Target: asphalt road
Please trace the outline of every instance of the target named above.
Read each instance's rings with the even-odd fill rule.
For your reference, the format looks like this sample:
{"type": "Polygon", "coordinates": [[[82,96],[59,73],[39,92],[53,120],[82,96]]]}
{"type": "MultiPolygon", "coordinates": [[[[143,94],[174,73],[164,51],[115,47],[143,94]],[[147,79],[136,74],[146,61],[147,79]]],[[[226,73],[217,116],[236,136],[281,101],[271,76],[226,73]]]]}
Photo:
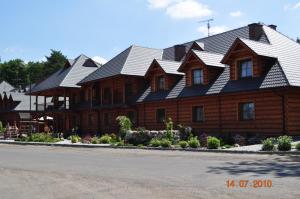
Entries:
{"type": "Polygon", "coordinates": [[[0,199],[50,199],[54,198],[63,199],[67,198],[74,199],[108,199],[113,198],[128,199],[187,198],[219,199],[230,198],[277,198],[300,198],[300,156],[294,156],[229,154],[165,151],[126,150],[114,149],[89,149],[31,146],[0,145],[0,199]],[[253,180],[266,179],[272,180],[272,187],[253,188],[253,180]],[[235,180],[237,187],[233,188],[227,188],[226,180],[235,180]],[[239,180],[248,180],[247,188],[239,188],[239,180]]]}

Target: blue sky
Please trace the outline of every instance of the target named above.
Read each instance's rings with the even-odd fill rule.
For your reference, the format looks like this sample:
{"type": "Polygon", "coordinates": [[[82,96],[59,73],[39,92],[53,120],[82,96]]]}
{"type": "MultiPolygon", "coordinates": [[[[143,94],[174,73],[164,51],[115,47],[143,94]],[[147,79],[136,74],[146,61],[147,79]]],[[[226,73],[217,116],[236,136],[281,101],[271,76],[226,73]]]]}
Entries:
{"type": "Polygon", "coordinates": [[[278,30],[292,38],[300,37],[300,0],[172,0],[47,0],[0,0],[0,54],[2,61],[21,57],[24,61],[43,60],[45,55],[49,55],[51,49],[60,50],[69,58],[73,58],[82,53],[91,57],[102,58],[108,60],[132,44],[158,48],[163,48],[202,37],[206,34],[204,24],[196,23],[200,20],[214,18],[212,25],[212,32],[217,33],[251,23],[260,21],[265,23],[278,25],[278,30]]]}

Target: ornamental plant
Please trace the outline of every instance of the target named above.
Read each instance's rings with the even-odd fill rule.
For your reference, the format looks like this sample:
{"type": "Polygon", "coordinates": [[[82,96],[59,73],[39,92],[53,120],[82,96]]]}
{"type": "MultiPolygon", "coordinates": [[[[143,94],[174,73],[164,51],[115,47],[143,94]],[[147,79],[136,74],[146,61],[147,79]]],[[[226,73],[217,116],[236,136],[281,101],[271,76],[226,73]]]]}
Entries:
{"type": "Polygon", "coordinates": [[[166,139],[162,139],[160,142],[160,146],[164,148],[167,148],[171,147],[171,143],[172,144],[170,140],[166,139]]]}
{"type": "Polygon", "coordinates": [[[188,142],[186,141],[180,141],[179,144],[181,148],[187,148],[188,146],[188,142]]]}
{"type": "Polygon", "coordinates": [[[292,144],[291,145],[292,141],[292,137],[288,136],[284,135],[286,136],[282,136],[278,137],[277,141],[278,143],[278,150],[281,151],[287,151],[291,150],[292,144]]]}
{"type": "Polygon", "coordinates": [[[275,142],[274,138],[268,138],[262,141],[262,150],[265,151],[271,151],[275,150],[275,147],[274,142],[275,142]]]}
{"type": "Polygon", "coordinates": [[[196,148],[200,147],[200,143],[197,137],[197,136],[190,138],[189,142],[188,140],[188,145],[192,148],[196,148]]]}
{"type": "Polygon", "coordinates": [[[150,142],[150,146],[155,147],[159,147],[161,145],[161,141],[159,139],[153,138],[150,142]]]}
{"type": "Polygon", "coordinates": [[[168,118],[168,121],[166,123],[166,138],[172,142],[174,141],[173,127],[173,123],[171,118],[168,118]]]}
{"type": "Polygon", "coordinates": [[[296,148],[299,152],[300,150],[300,142],[296,145],[296,148]]]}
{"type": "Polygon", "coordinates": [[[128,131],[131,130],[132,124],[132,123],[128,117],[124,116],[119,116],[115,119],[119,122],[120,130],[120,135],[122,139],[123,139],[128,131]]]}
{"type": "Polygon", "coordinates": [[[220,140],[218,138],[214,137],[211,137],[211,136],[207,138],[207,148],[210,149],[218,149],[220,146],[220,140]]]}
{"type": "Polygon", "coordinates": [[[111,143],[112,139],[108,134],[104,134],[106,135],[101,136],[99,140],[99,143],[103,144],[107,144],[111,143]]]}

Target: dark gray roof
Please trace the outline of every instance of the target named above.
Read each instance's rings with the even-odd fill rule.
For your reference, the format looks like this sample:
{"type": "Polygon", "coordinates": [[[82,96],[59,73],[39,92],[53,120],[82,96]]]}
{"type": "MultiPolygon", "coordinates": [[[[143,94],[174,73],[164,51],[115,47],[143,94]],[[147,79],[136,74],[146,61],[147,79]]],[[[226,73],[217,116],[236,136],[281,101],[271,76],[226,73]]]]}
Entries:
{"type": "Polygon", "coordinates": [[[184,73],[178,72],[178,70],[179,66],[183,63],[174,61],[166,60],[155,59],[153,62],[155,62],[163,69],[165,73],[170,74],[180,75],[184,75],[184,73]]]}
{"type": "Polygon", "coordinates": [[[69,60],[69,63],[73,65],[63,68],[59,70],[46,79],[40,83],[39,83],[32,88],[32,93],[35,93],[43,91],[50,89],[62,87],[67,87],[76,88],[81,87],[76,84],[85,77],[93,72],[101,66],[88,57],[84,55],[80,55],[80,56],[73,60],[69,60]],[[94,63],[94,65],[87,65],[85,64],[89,61],[94,63]]]}
{"type": "Polygon", "coordinates": [[[78,83],[81,84],[100,79],[117,75],[125,75],[144,76],[149,66],[154,59],[161,59],[163,50],[159,49],[147,48],[133,45],[128,48],[113,58],[105,64],[100,68],[78,83]]]}
{"type": "Polygon", "coordinates": [[[150,92],[151,91],[150,87],[145,90],[136,102],[141,102],[171,99],[188,97],[210,95],[217,94],[234,92],[247,91],[270,88],[288,86],[288,83],[282,70],[279,63],[277,61],[267,73],[267,74],[261,77],[249,79],[237,80],[230,80],[230,67],[226,66],[223,71],[216,80],[212,83],[208,85],[201,85],[197,86],[187,87],[186,86],[185,76],[180,79],[177,83],[172,89],[168,91],[150,92]]]}
{"type": "Polygon", "coordinates": [[[194,53],[205,65],[210,66],[221,67],[221,68],[225,67],[225,65],[221,63],[221,59],[222,60],[224,55],[215,53],[208,52],[206,51],[202,51],[192,50],[194,53]]]}

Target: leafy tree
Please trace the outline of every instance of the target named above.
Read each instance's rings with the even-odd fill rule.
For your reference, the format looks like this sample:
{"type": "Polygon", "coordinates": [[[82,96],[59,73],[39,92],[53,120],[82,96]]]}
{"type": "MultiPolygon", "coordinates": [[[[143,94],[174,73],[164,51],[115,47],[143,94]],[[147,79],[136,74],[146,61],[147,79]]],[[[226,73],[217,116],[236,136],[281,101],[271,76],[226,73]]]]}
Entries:
{"type": "Polygon", "coordinates": [[[43,62],[28,62],[27,66],[26,67],[27,80],[28,84],[29,82],[33,83],[37,82],[42,79],[44,78],[44,69],[45,67],[43,62]]]}
{"type": "Polygon", "coordinates": [[[131,130],[132,124],[129,118],[125,116],[119,116],[115,119],[119,122],[120,130],[120,135],[122,139],[123,139],[128,131],[131,130]]]}
{"type": "Polygon", "coordinates": [[[2,63],[1,68],[1,77],[0,79],[4,80],[10,83],[15,87],[22,86],[26,85],[26,71],[24,62],[20,59],[15,59],[7,62],[2,63]]]}
{"type": "Polygon", "coordinates": [[[63,67],[64,67],[65,64],[67,60],[66,56],[65,56],[60,52],[62,51],[51,50],[51,52],[50,56],[46,56],[47,61],[45,62],[44,63],[45,68],[44,69],[44,76],[46,77],[52,74],[63,67]]]}

